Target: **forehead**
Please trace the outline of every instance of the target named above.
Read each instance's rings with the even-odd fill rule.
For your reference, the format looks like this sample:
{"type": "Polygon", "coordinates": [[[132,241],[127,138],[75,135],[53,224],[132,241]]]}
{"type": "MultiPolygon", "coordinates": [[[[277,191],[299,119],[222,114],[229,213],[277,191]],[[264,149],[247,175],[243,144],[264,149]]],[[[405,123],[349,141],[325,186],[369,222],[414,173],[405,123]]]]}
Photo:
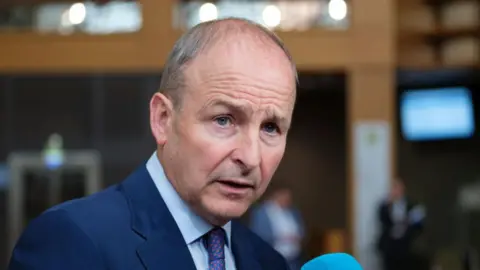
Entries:
{"type": "Polygon", "coordinates": [[[193,84],[214,84],[216,83],[245,84],[246,87],[250,84],[259,88],[266,87],[270,88],[279,94],[294,94],[296,83],[295,78],[295,74],[289,59],[281,49],[272,42],[268,42],[263,39],[254,40],[250,37],[245,35],[240,35],[237,40],[232,37],[227,37],[223,40],[218,41],[198,55],[192,62],[186,71],[186,79],[193,84]]]}

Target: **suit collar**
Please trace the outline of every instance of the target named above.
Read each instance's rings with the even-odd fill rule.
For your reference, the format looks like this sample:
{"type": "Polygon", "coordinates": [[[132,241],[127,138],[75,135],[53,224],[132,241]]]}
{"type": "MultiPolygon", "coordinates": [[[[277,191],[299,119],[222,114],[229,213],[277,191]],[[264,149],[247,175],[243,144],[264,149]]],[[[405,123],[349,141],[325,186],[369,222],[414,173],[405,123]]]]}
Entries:
{"type": "Polygon", "coordinates": [[[178,227],[160,195],[157,190],[144,164],[134,172],[122,183],[121,188],[127,200],[130,209],[131,217],[132,230],[145,240],[137,249],[137,254],[144,265],[146,269],[175,269],[196,270],[192,257],[178,227]]]}

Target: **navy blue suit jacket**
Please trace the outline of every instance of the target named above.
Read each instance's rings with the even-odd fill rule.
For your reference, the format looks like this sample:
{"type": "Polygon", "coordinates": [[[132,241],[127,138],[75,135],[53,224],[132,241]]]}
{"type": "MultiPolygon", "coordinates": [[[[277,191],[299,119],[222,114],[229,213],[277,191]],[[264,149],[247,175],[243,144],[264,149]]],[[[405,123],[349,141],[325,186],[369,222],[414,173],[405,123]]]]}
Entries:
{"type": "MultiPolygon", "coordinates": [[[[123,182],[91,196],[61,204],[48,210],[29,224],[14,249],[8,269],[13,270],[155,270],[196,270],[194,262],[179,229],[167,207],[156,188],[145,166],[141,166],[123,182]]],[[[287,270],[288,266],[282,256],[275,251],[266,243],[248,229],[236,221],[232,221],[232,250],[238,270],[287,270]]]]}

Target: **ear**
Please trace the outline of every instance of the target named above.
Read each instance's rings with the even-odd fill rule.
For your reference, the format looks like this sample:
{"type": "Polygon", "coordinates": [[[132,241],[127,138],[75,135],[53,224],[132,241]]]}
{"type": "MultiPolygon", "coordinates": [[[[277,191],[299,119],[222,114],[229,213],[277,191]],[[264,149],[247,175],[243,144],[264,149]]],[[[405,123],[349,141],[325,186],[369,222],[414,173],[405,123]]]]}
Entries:
{"type": "Polygon", "coordinates": [[[157,145],[164,145],[167,141],[167,136],[169,132],[172,120],[173,105],[169,98],[161,93],[157,92],[152,96],[150,103],[150,124],[153,135],[156,141],[157,145]]]}

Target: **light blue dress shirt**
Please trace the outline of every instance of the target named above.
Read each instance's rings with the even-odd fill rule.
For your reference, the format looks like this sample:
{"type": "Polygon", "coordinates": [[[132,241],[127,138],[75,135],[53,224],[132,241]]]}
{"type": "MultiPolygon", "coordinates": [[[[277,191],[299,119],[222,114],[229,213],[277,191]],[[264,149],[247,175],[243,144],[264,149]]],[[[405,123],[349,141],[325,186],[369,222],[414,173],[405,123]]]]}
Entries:
{"type": "MultiPolygon", "coordinates": [[[[184,201],[180,197],[167,178],[155,152],[148,161],[146,167],[167,207],[172,215],[182,235],[194,261],[195,265],[198,270],[208,270],[208,253],[201,238],[214,227],[208,223],[204,219],[194,213],[184,201]]],[[[227,236],[225,251],[226,270],[236,270],[233,255],[231,248],[231,222],[229,222],[223,226],[227,236]]]]}

